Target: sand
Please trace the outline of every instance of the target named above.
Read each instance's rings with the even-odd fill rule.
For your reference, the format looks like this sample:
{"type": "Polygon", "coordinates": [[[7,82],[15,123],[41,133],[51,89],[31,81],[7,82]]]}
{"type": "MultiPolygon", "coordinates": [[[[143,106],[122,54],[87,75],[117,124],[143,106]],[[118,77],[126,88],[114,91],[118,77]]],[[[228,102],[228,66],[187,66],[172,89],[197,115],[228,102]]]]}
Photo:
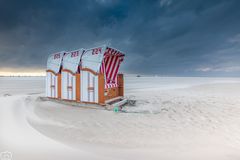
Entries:
{"type": "Polygon", "coordinates": [[[240,159],[240,79],[236,78],[206,78],[146,77],[126,77],[126,96],[137,100],[136,106],[126,106],[123,113],[115,113],[111,111],[91,109],[69,106],[47,101],[41,101],[38,97],[43,95],[44,91],[44,78],[30,78],[19,81],[14,79],[15,85],[11,88],[13,80],[1,79],[6,85],[0,87],[5,89],[0,91],[1,96],[0,101],[1,105],[0,110],[0,125],[1,129],[0,138],[0,152],[7,150],[12,152],[15,159],[65,159],[69,158],[74,159],[145,159],[188,160],[197,159],[211,160],[215,159],[220,160],[234,160],[240,159]]]}

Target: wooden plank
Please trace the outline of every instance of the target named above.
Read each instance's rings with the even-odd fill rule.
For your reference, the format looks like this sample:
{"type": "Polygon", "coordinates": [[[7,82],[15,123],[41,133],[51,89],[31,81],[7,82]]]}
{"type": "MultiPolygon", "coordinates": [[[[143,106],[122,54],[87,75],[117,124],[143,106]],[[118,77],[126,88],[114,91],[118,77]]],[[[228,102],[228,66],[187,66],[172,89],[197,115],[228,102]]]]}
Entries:
{"type": "Polygon", "coordinates": [[[121,96],[116,97],[111,99],[106,100],[105,102],[106,104],[110,104],[116,101],[119,101],[123,99],[123,97],[121,96]]]}
{"type": "Polygon", "coordinates": [[[60,100],[61,98],[61,93],[62,95],[61,91],[62,93],[61,87],[62,83],[61,85],[62,82],[61,81],[61,74],[59,74],[57,75],[58,79],[57,81],[59,82],[57,82],[58,84],[57,88],[58,86],[58,96],[57,96],[60,100]]]}
{"type": "Polygon", "coordinates": [[[104,75],[103,74],[99,74],[98,77],[98,103],[101,104],[105,104],[104,88],[104,75]]]}
{"type": "Polygon", "coordinates": [[[118,96],[124,96],[124,81],[123,74],[118,74],[118,78],[117,76],[118,80],[118,86],[119,84],[118,91],[118,96]]]}
{"type": "Polygon", "coordinates": [[[80,98],[81,94],[80,96],[81,92],[80,94],[81,88],[80,89],[81,85],[81,80],[80,75],[78,72],[76,75],[76,101],[79,102],[80,102],[80,98]]]}

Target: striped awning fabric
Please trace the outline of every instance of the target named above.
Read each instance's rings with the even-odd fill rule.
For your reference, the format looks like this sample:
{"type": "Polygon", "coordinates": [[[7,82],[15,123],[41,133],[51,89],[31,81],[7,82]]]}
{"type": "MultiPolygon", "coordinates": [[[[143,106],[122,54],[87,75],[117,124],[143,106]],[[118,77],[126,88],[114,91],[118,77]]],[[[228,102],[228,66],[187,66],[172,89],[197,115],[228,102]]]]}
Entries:
{"type": "Polygon", "coordinates": [[[106,79],[105,84],[105,88],[111,88],[116,87],[118,86],[117,81],[117,73],[118,73],[121,62],[124,60],[124,54],[121,52],[115,49],[111,48],[108,47],[105,52],[104,55],[104,57],[100,70],[101,73],[105,73],[105,77],[106,79]]]}
{"type": "Polygon", "coordinates": [[[111,84],[105,84],[105,88],[111,88],[118,87],[118,84],[116,83],[112,84],[114,83],[109,83],[111,84]]]}
{"type": "Polygon", "coordinates": [[[117,50],[112,48],[107,47],[105,52],[104,55],[105,57],[114,55],[119,56],[124,56],[124,54],[117,50]]]}

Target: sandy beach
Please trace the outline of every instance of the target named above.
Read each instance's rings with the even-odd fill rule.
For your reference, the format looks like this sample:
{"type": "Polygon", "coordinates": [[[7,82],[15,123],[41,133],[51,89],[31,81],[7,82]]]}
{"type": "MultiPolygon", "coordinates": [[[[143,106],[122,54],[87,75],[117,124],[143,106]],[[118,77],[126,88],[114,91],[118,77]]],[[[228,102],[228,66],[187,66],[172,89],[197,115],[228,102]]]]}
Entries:
{"type": "Polygon", "coordinates": [[[44,78],[40,77],[34,78],[13,78],[0,78],[6,85],[1,85],[0,110],[0,124],[4,129],[0,134],[0,151],[8,150],[12,152],[15,159],[53,159],[64,159],[68,158],[75,159],[132,159],[133,157],[139,159],[152,159],[181,160],[202,159],[235,160],[239,159],[240,140],[239,136],[240,132],[240,79],[236,78],[211,78],[141,77],[136,77],[130,76],[125,78],[126,84],[126,97],[137,100],[136,106],[128,106],[124,107],[123,112],[116,113],[101,109],[89,109],[65,105],[54,102],[40,100],[38,96],[44,96],[44,78]],[[14,84],[13,90],[5,88],[11,88],[14,84]]]}

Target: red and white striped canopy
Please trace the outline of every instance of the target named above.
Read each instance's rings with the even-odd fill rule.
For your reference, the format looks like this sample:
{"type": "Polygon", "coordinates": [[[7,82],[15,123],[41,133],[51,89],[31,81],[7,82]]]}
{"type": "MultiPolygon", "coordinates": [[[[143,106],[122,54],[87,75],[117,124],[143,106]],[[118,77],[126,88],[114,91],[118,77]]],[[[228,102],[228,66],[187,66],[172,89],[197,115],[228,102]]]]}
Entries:
{"type": "Polygon", "coordinates": [[[116,87],[118,86],[117,79],[117,74],[119,70],[120,65],[123,60],[125,55],[121,52],[115,49],[108,47],[107,47],[105,51],[104,56],[100,70],[101,73],[105,74],[105,79],[106,77],[105,84],[105,88],[109,88],[116,87]]]}

